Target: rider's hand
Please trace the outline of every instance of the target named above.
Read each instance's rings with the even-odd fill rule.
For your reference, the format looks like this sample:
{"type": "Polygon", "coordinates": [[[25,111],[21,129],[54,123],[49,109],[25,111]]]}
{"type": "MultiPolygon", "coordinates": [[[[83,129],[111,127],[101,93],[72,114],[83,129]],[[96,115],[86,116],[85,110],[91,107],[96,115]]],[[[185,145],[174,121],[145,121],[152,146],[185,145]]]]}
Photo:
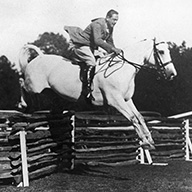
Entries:
{"type": "Polygon", "coordinates": [[[94,56],[100,58],[104,57],[105,55],[106,54],[102,51],[98,50],[94,50],[94,56]]]}
{"type": "Polygon", "coordinates": [[[118,55],[122,53],[122,50],[118,48],[113,47],[112,50],[116,55],[118,55]]]}

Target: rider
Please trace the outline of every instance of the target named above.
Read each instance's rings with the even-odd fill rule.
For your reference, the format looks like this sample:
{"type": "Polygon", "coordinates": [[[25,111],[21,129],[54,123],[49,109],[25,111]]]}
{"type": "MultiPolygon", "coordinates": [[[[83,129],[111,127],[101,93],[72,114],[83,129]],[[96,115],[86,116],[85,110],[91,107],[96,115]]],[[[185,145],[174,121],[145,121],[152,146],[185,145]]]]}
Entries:
{"type": "Polygon", "coordinates": [[[118,20],[118,12],[112,9],[112,10],[108,11],[105,18],[99,18],[93,19],[91,23],[83,30],[78,27],[64,26],[64,30],[68,32],[70,37],[70,42],[69,51],[71,51],[82,61],[87,65],[87,89],[88,93],[86,94],[90,94],[92,90],[91,89],[91,84],[93,79],[96,63],[96,61],[94,55],[94,51],[98,49],[100,47],[109,53],[115,52],[113,53],[118,54],[120,54],[122,50],[117,48],[114,46],[113,37],[113,29],[118,20]]]}

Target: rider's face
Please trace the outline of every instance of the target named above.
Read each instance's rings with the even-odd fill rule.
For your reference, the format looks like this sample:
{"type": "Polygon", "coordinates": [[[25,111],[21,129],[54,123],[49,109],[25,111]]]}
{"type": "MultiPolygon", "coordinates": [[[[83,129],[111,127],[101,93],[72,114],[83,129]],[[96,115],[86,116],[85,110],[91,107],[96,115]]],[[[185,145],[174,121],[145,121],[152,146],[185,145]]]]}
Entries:
{"type": "Polygon", "coordinates": [[[106,18],[108,26],[108,27],[113,28],[117,22],[118,20],[118,14],[113,14],[112,17],[108,17],[106,18]]]}

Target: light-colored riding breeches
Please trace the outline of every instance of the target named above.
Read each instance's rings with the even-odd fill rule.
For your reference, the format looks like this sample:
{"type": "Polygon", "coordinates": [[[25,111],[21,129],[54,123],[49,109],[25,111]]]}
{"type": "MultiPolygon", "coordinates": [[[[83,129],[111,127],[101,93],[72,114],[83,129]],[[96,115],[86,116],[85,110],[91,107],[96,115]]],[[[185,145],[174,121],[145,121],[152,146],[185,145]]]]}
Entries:
{"type": "Polygon", "coordinates": [[[74,47],[74,53],[79,57],[81,61],[83,61],[89,66],[94,66],[96,65],[96,61],[94,56],[90,48],[91,47],[86,46],[82,46],[76,45],[74,47]]]}
{"type": "Polygon", "coordinates": [[[68,45],[68,47],[66,51],[67,52],[69,53],[67,54],[71,56],[70,60],[71,59],[78,62],[81,61],[85,62],[87,65],[88,66],[94,66],[96,65],[96,61],[94,56],[89,46],[83,46],[75,44],[74,44],[70,38],[69,34],[64,30],[63,32],[63,36],[66,38],[66,42],[68,45]]]}

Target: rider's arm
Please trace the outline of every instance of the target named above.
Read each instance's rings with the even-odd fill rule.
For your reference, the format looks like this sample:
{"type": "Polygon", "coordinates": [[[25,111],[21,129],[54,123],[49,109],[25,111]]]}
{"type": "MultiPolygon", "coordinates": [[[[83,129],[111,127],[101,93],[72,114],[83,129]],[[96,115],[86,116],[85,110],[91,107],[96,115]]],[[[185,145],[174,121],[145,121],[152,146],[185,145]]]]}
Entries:
{"type": "Polygon", "coordinates": [[[114,46],[110,43],[109,45],[109,43],[104,41],[103,38],[103,37],[105,34],[104,35],[104,30],[102,29],[102,25],[99,23],[94,23],[96,24],[92,25],[93,40],[94,40],[95,45],[102,48],[108,52],[109,53],[113,52],[113,50],[114,46]]]}
{"type": "Polygon", "coordinates": [[[115,47],[113,39],[113,34],[112,32],[106,40],[106,42],[114,47],[115,47]]]}

